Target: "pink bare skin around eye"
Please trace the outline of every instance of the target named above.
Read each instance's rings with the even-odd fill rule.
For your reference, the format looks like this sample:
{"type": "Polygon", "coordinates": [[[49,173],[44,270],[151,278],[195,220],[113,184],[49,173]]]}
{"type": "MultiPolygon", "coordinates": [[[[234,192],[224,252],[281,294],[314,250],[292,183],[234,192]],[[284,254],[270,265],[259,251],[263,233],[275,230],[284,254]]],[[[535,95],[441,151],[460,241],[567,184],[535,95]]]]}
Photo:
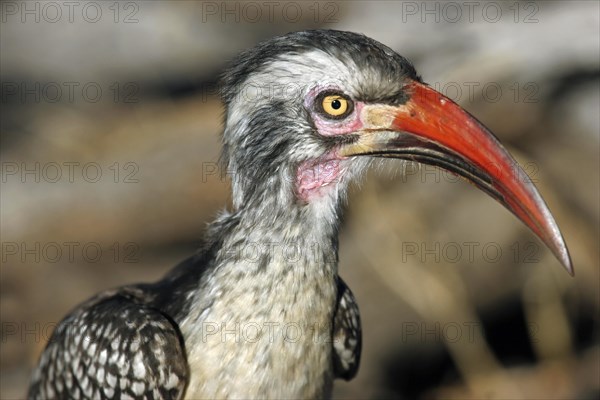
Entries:
{"type": "Polygon", "coordinates": [[[321,116],[317,112],[312,111],[313,120],[317,128],[319,134],[326,136],[331,136],[349,134],[361,129],[363,125],[360,119],[361,111],[365,104],[361,102],[355,102],[353,112],[346,118],[342,120],[327,119],[321,116]]]}
{"type": "MultiPolygon", "coordinates": [[[[345,171],[342,160],[337,154],[333,151],[316,160],[305,161],[299,165],[296,176],[296,192],[299,199],[305,202],[308,202],[315,198],[321,197],[326,194],[329,190],[328,186],[337,182],[342,176],[345,171]]],[[[360,118],[361,112],[364,106],[363,102],[355,102],[353,112],[346,118],[341,120],[329,119],[320,115],[315,109],[313,102],[318,93],[316,91],[309,93],[306,104],[311,114],[319,135],[330,136],[350,134],[361,129],[363,124],[360,118]]]]}
{"type": "Polygon", "coordinates": [[[362,125],[360,118],[361,113],[364,103],[360,102],[354,102],[354,108],[351,115],[341,120],[329,119],[320,115],[316,110],[314,103],[315,100],[318,95],[325,90],[331,90],[343,92],[336,86],[331,85],[327,85],[314,88],[309,91],[305,99],[304,105],[310,113],[320,135],[327,136],[331,136],[349,134],[360,129],[362,125]]]}

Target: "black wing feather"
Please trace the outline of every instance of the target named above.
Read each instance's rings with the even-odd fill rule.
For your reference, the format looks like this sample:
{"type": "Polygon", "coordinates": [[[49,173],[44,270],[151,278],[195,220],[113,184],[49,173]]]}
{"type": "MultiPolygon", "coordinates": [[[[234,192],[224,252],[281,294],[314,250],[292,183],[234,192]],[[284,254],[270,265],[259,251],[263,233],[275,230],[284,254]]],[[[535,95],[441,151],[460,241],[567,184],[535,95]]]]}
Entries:
{"type": "Polygon", "coordinates": [[[114,291],[106,292],[83,304],[63,320],[56,329],[43,353],[32,380],[28,397],[32,399],[122,398],[177,399],[182,398],[189,375],[182,337],[176,324],[159,310],[149,307],[142,297],[144,293],[133,288],[124,288],[114,291]]]}
{"type": "Polygon", "coordinates": [[[362,345],[362,335],[359,310],[355,298],[351,291],[342,279],[338,277],[338,300],[333,322],[333,347],[334,373],[336,378],[341,378],[345,380],[351,380],[357,373],[359,368],[362,345]]]}

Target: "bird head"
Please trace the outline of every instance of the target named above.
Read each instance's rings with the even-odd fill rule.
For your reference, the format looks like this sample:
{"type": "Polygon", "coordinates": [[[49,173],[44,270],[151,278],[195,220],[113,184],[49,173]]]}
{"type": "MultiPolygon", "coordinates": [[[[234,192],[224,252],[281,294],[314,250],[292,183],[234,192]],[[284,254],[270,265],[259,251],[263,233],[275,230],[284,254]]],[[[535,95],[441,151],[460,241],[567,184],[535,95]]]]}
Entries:
{"type": "Polygon", "coordinates": [[[551,250],[569,272],[573,271],[567,248],[555,221],[539,193],[524,171],[487,128],[451,100],[424,84],[409,61],[381,43],[359,34],[328,30],[293,32],[267,41],[239,55],[222,79],[222,94],[225,105],[224,156],[233,179],[233,202],[236,209],[261,208],[272,215],[290,210],[308,213],[333,223],[349,182],[367,168],[372,159],[384,157],[414,161],[443,168],[466,179],[502,204],[528,226],[551,250]]]}

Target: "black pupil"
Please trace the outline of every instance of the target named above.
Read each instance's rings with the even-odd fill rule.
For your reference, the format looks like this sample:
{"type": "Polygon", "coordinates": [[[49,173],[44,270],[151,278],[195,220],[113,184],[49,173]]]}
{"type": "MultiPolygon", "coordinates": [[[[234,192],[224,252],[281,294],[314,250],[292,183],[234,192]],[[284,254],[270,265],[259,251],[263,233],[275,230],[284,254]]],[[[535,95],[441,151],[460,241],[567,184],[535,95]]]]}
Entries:
{"type": "Polygon", "coordinates": [[[340,100],[336,99],[331,102],[331,107],[336,110],[341,108],[342,104],[341,104],[340,100]]]}

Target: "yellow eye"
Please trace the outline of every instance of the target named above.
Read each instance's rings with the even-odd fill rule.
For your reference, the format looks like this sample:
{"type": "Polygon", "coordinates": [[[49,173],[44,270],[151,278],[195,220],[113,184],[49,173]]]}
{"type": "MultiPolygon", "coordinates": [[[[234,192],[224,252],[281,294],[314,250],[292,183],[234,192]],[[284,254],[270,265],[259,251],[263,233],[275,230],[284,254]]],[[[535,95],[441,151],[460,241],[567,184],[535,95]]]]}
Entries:
{"type": "Polygon", "coordinates": [[[323,97],[321,104],[321,108],[325,115],[334,118],[340,118],[348,114],[352,111],[352,105],[350,101],[346,98],[340,95],[336,94],[331,94],[323,97]]]}

